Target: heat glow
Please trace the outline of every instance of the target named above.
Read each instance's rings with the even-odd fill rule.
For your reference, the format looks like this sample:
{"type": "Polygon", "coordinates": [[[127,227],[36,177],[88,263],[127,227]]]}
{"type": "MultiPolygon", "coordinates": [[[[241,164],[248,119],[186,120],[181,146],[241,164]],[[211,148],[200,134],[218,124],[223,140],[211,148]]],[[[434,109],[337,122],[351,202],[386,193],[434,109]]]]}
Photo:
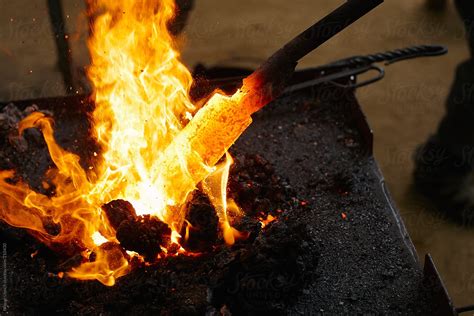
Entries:
{"type": "Polygon", "coordinates": [[[19,123],[19,134],[30,128],[37,128],[42,132],[55,166],[46,176],[54,186],[54,195],[48,196],[35,192],[23,181],[13,181],[15,171],[0,171],[0,218],[13,226],[26,228],[37,238],[52,248],[71,253],[82,252],[84,259],[81,265],[67,272],[67,276],[87,280],[95,279],[106,285],[114,285],[117,278],[130,272],[129,255],[134,253],[121,251],[113,229],[101,209],[102,204],[118,199],[130,201],[139,215],[152,214],[173,228],[173,242],[178,243],[180,230],[184,222],[186,201],[199,183],[214,205],[220,218],[224,238],[229,245],[243,235],[231,227],[229,217],[239,215],[239,209],[226,195],[227,180],[232,159],[229,154],[221,164],[217,165],[228,149],[252,121],[250,117],[255,108],[238,106],[245,94],[241,90],[231,97],[216,92],[201,110],[188,98],[192,80],[190,72],[180,61],[174,38],[167,29],[175,14],[174,0],[89,0],[90,14],[94,15],[93,31],[88,43],[92,62],[87,74],[94,87],[93,99],[96,108],[92,116],[93,135],[102,148],[98,163],[90,170],[83,170],[78,156],[63,149],[54,140],[54,121],[40,112],[34,113],[19,123]],[[48,222],[60,226],[59,233],[53,233],[46,228],[48,222]],[[94,253],[94,260],[89,260],[90,253],[94,253]]]}

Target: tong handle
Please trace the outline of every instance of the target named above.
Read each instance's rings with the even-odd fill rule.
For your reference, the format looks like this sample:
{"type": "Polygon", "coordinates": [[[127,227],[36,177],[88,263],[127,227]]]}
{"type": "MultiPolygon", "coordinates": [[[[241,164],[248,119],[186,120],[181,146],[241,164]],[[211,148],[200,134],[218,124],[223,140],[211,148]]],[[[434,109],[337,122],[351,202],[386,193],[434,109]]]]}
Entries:
{"type": "Polygon", "coordinates": [[[326,65],[315,68],[314,71],[320,73],[318,77],[309,81],[294,85],[286,89],[285,93],[293,92],[325,82],[329,82],[337,86],[345,88],[359,88],[378,81],[384,77],[386,71],[375,63],[384,62],[386,66],[399,61],[421,57],[425,57],[438,56],[446,54],[448,50],[445,46],[439,45],[418,45],[399,49],[369,55],[349,57],[326,65]],[[355,77],[369,71],[376,71],[375,76],[362,82],[356,82],[352,79],[350,83],[344,84],[338,83],[337,80],[342,78],[355,77]]]}
{"type": "Polygon", "coordinates": [[[335,65],[340,65],[344,64],[348,67],[366,66],[367,65],[380,62],[385,62],[386,65],[389,65],[399,61],[421,57],[439,56],[446,54],[448,50],[445,46],[439,45],[416,45],[418,46],[405,47],[407,48],[393,50],[375,54],[363,56],[357,56],[342,60],[333,64],[335,65]]]}

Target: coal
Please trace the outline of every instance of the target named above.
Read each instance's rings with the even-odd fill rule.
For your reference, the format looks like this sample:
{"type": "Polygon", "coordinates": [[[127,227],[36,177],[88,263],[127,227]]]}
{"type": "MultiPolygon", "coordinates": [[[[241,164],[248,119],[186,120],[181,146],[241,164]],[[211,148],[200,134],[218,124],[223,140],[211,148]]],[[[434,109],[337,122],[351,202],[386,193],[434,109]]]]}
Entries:
{"type": "Polygon", "coordinates": [[[245,232],[249,236],[243,240],[239,240],[239,243],[250,243],[254,241],[255,239],[260,233],[262,229],[262,225],[260,221],[258,219],[248,216],[244,216],[242,217],[237,219],[232,223],[234,228],[241,232],[245,232]]]}
{"type": "Polygon", "coordinates": [[[317,264],[317,245],[312,242],[301,242],[301,240],[310,240],[307,226],[291,223],[277,222],[272,225],[255,239],[250,247],[241,248],[235,257],[221,268],[212,279],[215,286],[211,286],[211,299],[215,306],[228,306],[232,313],[239,315],[245,315],[263,313],[284,313],[283,301],[298,294],[307,283],[311,281],[311,271],[317,264]]]}
{"type": "Polygon", "coordinates": [[[27,246],[31,244],[33,240],[33,237],[29,235],[27,231],[21,228],[14,227],[7,224],[6,222],[0,221],[0,240],[8,244],[10,248],[16,249],[17,247],[21,250],[22,246],[27,246]],[[22,244],[22,240],[26,244],[24,245],[22,244]]]}
{"type": "Polygon", "coordinates": [[[166,248],[170,244],[171,230],[168,226],[157,218],[149,215],[141,216],[137,216],[136,212],[132,204],[127,201],[118,199],[110,202],[102,206],[103,211],[105,212],[110,224],[116,231],[116,236],[124,250],[134,251],[144,256],[146,260],[155,261],[158,254],[162,252],[161,246],[166,248]]]}
{"type": "Polygon", "coordinates": [[[280,178],[275,174],[275,170],[267,160],[260,155],[256,154],[249,154],[245,155],[238,155],[235,159],[235,163],[232,167],[231,174],[229,181],[229,196],[233,198],[248,216],[254,216],[260,213],[266,214],[276,211],[281,205],[285,203],[286,199],[289,194],[280,178]]]}
{"type": "MultiPolygon", "coordinates": [[[[18,109],[13,103],[9,103],[1,109],[0,114],[0,133],[5,134],[18,134],[18,123],[25,118],[31,114],[35,112],[39,111],[39,107],[34,104],[27,107],[23,110],[18,109]]],[[[49,111],[44,111],[44,110],[40,112],[42,112],[49,116],[52,116],[52,113],[49,111]]]]}
{"type": "Polygon", "coordinates": [[[137,215],[135,210],[133,206],[130,202],[124,200],[115,200],[108,203],[102,206],[102,210],[105,212],[108,219],[112,227],[117,230],[122,222],[127,220],[130,221],[137,219],[137,215]]]}
{"type": "MultiPolygon", "coordinates": [[[[24,109],[20,109],[11,103],[1,108],[0,113],[0,147],[4,150],[0,150],[0,170],[15,169],[16,175],[13,181],[15,182],[22,178],[29,178],[31,186],[39,192],[45,194],[50,194],[52,190],[48,190],[43,187],[45,180],[44,175],[51,166],[52,162],[42,135],[40,131],[36,129],[28,129],[24,131],[23,135],[19,135],[18,125],[21,121],[32,113],[38,111],[39,107],[34,104],[26,106],[24,109]],[[28,176],[35,173],[34,177],[28,176]],[[30,158],[35,156],[35,160],[30,158]]],[[[45,110],[41,111],[48,115],[52,115],[51,111],[45,110]]]]}
{"type": "Polygon", "coordinates": [[[21,111],[12,104],[8,104],[0,113],[0,134],[5,135],[8,142],[14,149],[20,153],[25,153],[28,148],[28,138],[40,141],[41,135],[39,131],[34,129],[24,132],[24,135],[19,135],[18,128],[18,124],[21,120],[25,118],[34,112],[38,111],[39,109],[37,105],[32,105],[21,111]]]}
{"type": "Polygon", "coordinates": [[[147,261],[153,262],[162,251],[161,247],[166,247],[170,244],[171,234],[171,229],[164,223],[154,216],[146,215],[122,221],[116,232],[116,236],[124,250],[134,251],[144,256],[147,261]]]}
{"type": "Polygon", "coordinates": [[[43,226],[47,233],[52,236],[56,236],[60,234],[61,229],[61,225],[58,223],[54,222],[53,218],[51,217],[45,217],[41,220],[43,221],[43,226]]]}
{"type": "MultiPolygon", "coordinates": [[[[28,234],[0,226],[0,237],[8,243],[8,311],[13,314],[58,314],[79,315],[154,314],[193,313],[213,315],[224,313],[257,315],[358,314],[435,315],[434,299],[427,297],[421,285],[422,273],[406,234],[380,184],[381,178],[369,148],[364,148],[364,129],[354,123],[354,106],[360,115],[353,91],[330,87],[318,88],[318,95],[298,93],[281,99],[254,116],[254,122],[232,148],[233,156],[238,159],[259,154],[270,162],[280,180],[281,202],[274,203],[277,219],[258,232],[256,238],[237,243],[233,247],[220,246],[198,256],[167,256],[151,265],[138,267],[119,279],[114,287],[106,287],[95,281],[80,281],[68,278],[60,279],[49,274],[54,256],[40,252],[32,260],[31,253],[41,245],[28,234]],[[347,146],[336,138],[341,134],[352,137],[360,146],[347,146]],[[265,285],[275,280],[279,282],[266,296],[265,285]],[[259,281],[264,286],[262,291],[254,290],[251,280],[259,281]],[[347,133],[347,126],[357,130],[356,135],[347,133]],[[291,280],[291,272],[300,283],[294,286],[291,280]],[[279,284],[288,284],[291,291],[282,290],[279,284]],[[341,219],[341,212],[347,213],[347,220],[341,219]],[[272,269],[278,273],[269,274],[272,269]]],[[[81,161],[85,161],[98,149],[87,135],[87,114],[77,114],[88,103],[87,98],[77,96],[35,101],[43,108],[54,109],[58,139],[63,147],[81,153],[81,161]]],[[[23,168],[34,165],[40,157],[36,153],[19,161],[30,181],[38,177],[38,168],[23,168]]],[[[243,171],[232,172],[240,186],[245,184],[243,171]]],[[[7,153],[4,157],[14,159],[10,147],[2,147],[0,153],[7,153]]],[[[23,102],[16,105],[25,107],[32,102],[23,102]]],[[[261,216],[257,211],[251,220],[261,216]]]]}
{"type": "MultiPolygon", "coordinates": [[[[22,111],[17,108],[13,103],[10,103],[5,106],[0,113],[0,123],[2,123],[0,126],[0,131],[5,132],[9,132],[15,130],[17,127],[18,122],[25,116],[22,111]]],[[[33,107],[35,107],[34,104],[33,107]]]]}
{"type": "MultiPolygon", "coordinates": [[[[107,252],[107,256],[112,256],[116,258],[120,258],[123,256],[127,258],[128,256],[122,246],[114,242],[105,242],[98,247],[102,251],[107,252]]],[[[111,269],[116,268],[120,266],[121,265],[120,260],[112,260],[110,261],[111,265],[111,269]]],[[[89,257],[89,261],[92,262],[96,261],[98,255],[94,252],[92,252],[89,257]]]]}
{"type": "Polygon", "coordinates": [[[54,272],[58,272],[69,271],[73,268],[78,266],[82,263],[84,259],[81,253],[78,253],[73,256],[61,262],[57,265],[53,271],[54,272]]]}
{"type": "Polygon", "coordinates": [[[197,252],[202,252],[211,250],[218,240],[219,219],[208,197],[200,191],[195,191],[192,199],[187,206],[188,210],[186,216],[186,221],[181,232],[181,236],[183,236],[181,243],[186,250],[197,252]]]}

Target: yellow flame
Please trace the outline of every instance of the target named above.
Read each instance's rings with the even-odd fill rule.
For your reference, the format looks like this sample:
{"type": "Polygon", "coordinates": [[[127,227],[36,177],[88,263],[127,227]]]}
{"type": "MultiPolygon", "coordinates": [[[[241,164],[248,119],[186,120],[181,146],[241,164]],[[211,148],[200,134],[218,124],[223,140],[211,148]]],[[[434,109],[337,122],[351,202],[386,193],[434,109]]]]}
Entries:
{"type": "Polygon", "coordinates": [[[92,234],[91,238],[92,238],[95,245],[99,246],[109,241],[99,232],[96,232],[92,234]]]}
{"type": "Polygon", "coordinates": [[[232,199],[227,199],[227,187],[230,169],[231,165],[233,164],[233,160],[229,153],[226,153],[226,158],[224,162],[217,166],[216,170],[203,181],[203,187],[205,192],[209,197],[218,214],[225,242],[229,245],[233,245],[236,239],[246,238],[244,237],[246,236],[231,226],[229,216],[229,211],[236,215],[241,214],[241,210],[232,199]]]}
{"type": "Polygon", "coordinates": [[[130,268],[127,260],[124,256],[122,251],[115,245],[104,244],[102,246],[94,248],[94,252],[95,256],[94,261],[85,263],[76,268],[73,268],[68,274],[68,276],[84,280],[97,280],[108,286],[114,286],[116,279],[128,273],[130,268]]]}
{"type": "MultiPolygon", "coordinates": [[[[19,128],[20,133],[29,128],[41,129],[55,167],[46,175],[55,188],[55,194],[51,197],[34,192],[23,181],[12,183],[15,173],[11,171],[0,171],[0,218],[11,225],[26,228],[51,247],[69,245],[71,252],[94,253],[93,258],[86,258],[83,264],[69,272],[69,276],[85,280],[96,279],[106,285],[114,285],[116,279],[130,270],[126,255],[120,248],[115,237],[115,231],[109,224],[101,210],[102,205],[116,199],[123,199],[131,202],[139,215],[150,214],[158,217],[172,228],[172,242],[178,244],[180,237],[179,232],[185,219],[185,202],[198,183],[205,180],[204,187],[218,213],[226,242],[232,244],[243,235],[231,227],[228,210],[237,215],[240,211],[236,204],[227,198],[226,188],[232,159],[229,155],[222,165],[214,167],[227,150],[252,121],[250,116],[258,107],[252,102],[243,102],[244,92],[240,91],[233,96],[215,93],[201,110],[191,102],[188,93],[193,80],[189,71],[180,61],[174,40],[167,28],[175,13],[174,0],[89,0],[90,13],[95,16],[92,35],[88,44],[92,61],[88,75],[94,87],[94,101],[96,105],[92,118],[94,136],[103,149],[100,162],[87,172],[81,167],[79,157],[62,149],[54,140],[53,120],[40,113],[34,113],[21,122],[19,128]],[[58,235],[45,229],[47,221],[60,227],[58,235]]],[[[179,253],[186,252],[180,247],[179,253]]]]}

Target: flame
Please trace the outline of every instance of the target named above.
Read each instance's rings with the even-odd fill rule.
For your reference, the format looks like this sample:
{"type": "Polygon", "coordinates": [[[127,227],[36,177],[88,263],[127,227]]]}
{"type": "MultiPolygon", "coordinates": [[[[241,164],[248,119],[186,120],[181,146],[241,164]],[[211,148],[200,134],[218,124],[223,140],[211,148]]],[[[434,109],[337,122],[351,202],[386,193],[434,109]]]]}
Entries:
{"type": "MultiPolygon", "coordinates": [[[[53,248],[72,253],[84,252],[84,263],[69,272],[68,276],[85,280],[95,279],[106,285],[114,285],[117,278],[129,272],[128,254],[120,249],[114,233],[100,207],[113,200],[122,199],[131,202],[139,215],[152,214],[172,227],[172,243],[179,245],[180,231],[185,219],[185,203],[200,181],[218,213],[225,241],[230,245],[245,235],[232,228],[229,216],[240,215],[239,207],[226,194],[231,158],[228,154],[224,163],[215,166],[235,141],[252,121],[250,115],[260,108],[254,96],[248,99],[244,88],[231,97],[216,92],[201,109],[192,103],[188,93],[192,83],[191,73],[180,61],[175,40],[168,31],[168,26],[174,17],[175,5],[173,0],[89,0],[90,14],[94,15],[93,32],[88,44],[92,62],[87,74],[94,86],[93,96],[96,108],[92,116],[94,137],[103,148],[99,162],[86,172],[82,167],[78,156],[61,148],[54,139],[54,121],[42,113],[33,113],[19,124],[20,135],[28,128],[37,128],[42,132],[55,168],[50,170],[46,176],[54,188],[53,196],[46,196],[31,189],[22,181],[14,181],[14,171],[0,171],[0,218],[11,225],[28,229],[40,240],[53,248]],[[46,223],[60,227],[56,232],[51,231],[46,223]]],[[[186,253],[181,246],[177,253],[186,253]]]]}
{"type": "Polygon", "coordinates": [[[108,241],[105,237],[100,234],[100,232],[96,232],[91,236],[95,245],[100,246],[108,241]]]}
{"type": "Polygon", "coordinates": [[[259,218],[262,229],[269,225],[271,223],[277,220],[277,218],[270,214],[268,214],[266,218],[263,217],[259,218]]]}
{"type": "Polygon", "coordinates": [[[191,115],[196,109],[189,99],[188,92],[192,82],[191,74],[179,60],[179,55],[174,46],[174,41],[168,31],[168,24],[174,15],[175,8],[172,0],[159,1],[102,0],[92,2],[90,7],[94,12],[105,10],[104,14],[96,18],[89,46],[92,58],[92,65],[87,72],[95,88],[95,102],[97,107],[93,115],[96,137],[104,149],[103,158],[107,163],[99,167],[97,183],[93,190],[107,200],[122,198],[131,202],[139,215],[152,214],[165,221],[167,217],[167,205],[177,205],[163,190],[164,180],[161,175],[160,159],[164,150],[186,124],[191,115]]]}
{"type": "Polygon", "coordinates": [[[230,168],[233,163],[233,160],[229,153],[226,153],[226,158],[224,162],[217,166],[216,170],[203,181],[204,192],[208,195],[217,212],[220,221],[220,225],[222,229],[225,242],[229,245],[233,245],[236,239],[244,239],[248,237],[231,226],[229,216],[229,211],[234,215],[241,215],[242,212],[235,202],[231,199],[227,197],[227,187],[230,168]]]}

